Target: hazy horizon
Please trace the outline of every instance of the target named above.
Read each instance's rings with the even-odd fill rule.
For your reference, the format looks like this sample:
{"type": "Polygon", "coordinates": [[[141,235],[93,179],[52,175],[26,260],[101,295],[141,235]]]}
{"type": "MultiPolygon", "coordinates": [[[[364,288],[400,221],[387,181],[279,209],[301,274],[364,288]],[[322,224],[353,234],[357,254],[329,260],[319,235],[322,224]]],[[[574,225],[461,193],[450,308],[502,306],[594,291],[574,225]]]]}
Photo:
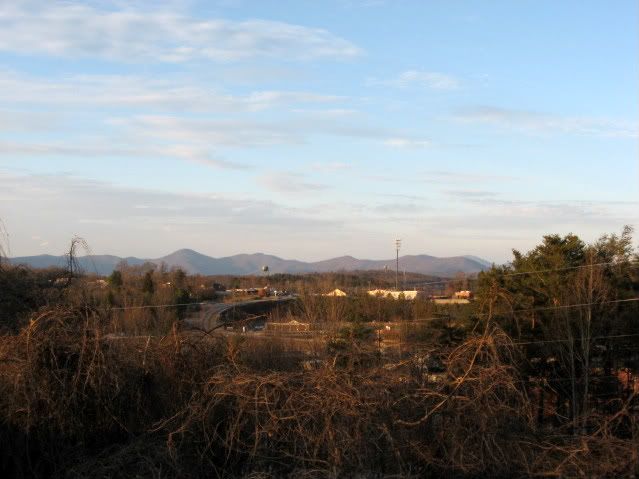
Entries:
{"type": "Polygon", "coordinates": [[[10,256],[62,254],[75,234],[85,238],[95,254],[156,258],[185,247],[216,257],[258,251],[284,258],[314,261],[346,255],[378,259],[394,258],[394,238],[403,238],[401,255],[426,254],[439,257],[474,255],[500,264],[511,259],[511,249],[530,250],[547,234],[575,233],[587,241],[638,223],[639,36],[637,2],[481,2],[408,1],[347,0],[283,2],[249,0],[133,2],[110,0],[55,2],[20,0],[0,4],[0,217],[9,235],[10,256]]]}
{"type": "MultiPolygon", "coordinates": [[[[217,259],[241,255],[257,255],[274,256],[286,260],[295,260],[307,262],[314,262],[343,257],[353,257],[357,259],[366,260],[382,261],[386,260],[395,262],[395,256],[391,255],[384,257],[365,257],[348,254],[326,257],[306,259],[300,258],[282,256],[262,251],[244,251],[222,256],[208,253],[187,247],[154,256],[122,255],[107,253],[97,253],[93,251],[87,252],[80,247],[76,253],[78,257],[91,256],[115,256],[124,259],[132,257],[139,259],[145,259],[154,260],[163,258],[182,251],[190,251],[217,259]]],[[[41,253],[38,255],[22,255],[20,256],[12,255],[8,258],[17,258],[43,255],[58,256],[64,256],[65,252],[60,253],[41,253]]],[[[436,256],[426,253],[408,254],[400,253],[399,258],[407,256],[436,256]]],[[[476,257],[477,259],[489,261],[489,259],[478,257],[471,255],[460,254],[449,257],[476,257]]]]}

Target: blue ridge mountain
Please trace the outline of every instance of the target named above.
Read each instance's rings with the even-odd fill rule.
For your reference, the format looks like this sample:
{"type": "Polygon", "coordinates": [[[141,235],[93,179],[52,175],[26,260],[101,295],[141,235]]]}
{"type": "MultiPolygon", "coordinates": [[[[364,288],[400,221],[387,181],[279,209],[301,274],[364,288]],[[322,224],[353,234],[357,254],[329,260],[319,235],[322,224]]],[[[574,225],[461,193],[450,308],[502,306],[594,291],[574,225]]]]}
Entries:
{"type": "MultiPolygon", "coordinates": [[[[124,258],[111,255],[94,255],[77,257],[80,266],[85,272],[109,275],[122,261],[134,267],[150,262],[157,265],[164,264],[169,268],[178,267],[191,274],[214,275],[242,275],[261,274],[262,267],[268,265],[270,273],[297,273],[382,270],[386,267],[395,270],[395,258],[384,260],[357,259],[351,256],[343,256],[316,262],[309,262],[285,259],[275,256],[261,253],[243,254],[217,258],[205,255],[190,249],[181,249],[163,257],[151,259],[144,259],[133,257],[124,258]]],[[[399,267],[401,271],[437,276],[451,277],[458,273],[472,274],[488,269],[492,265],[488,261],[472,256],[436,257],[428,255],[400,255],[399,267]]],[[[67,259],[63,256],[40,255],[11,258],[13,264],[23,264],[35,268],[64,267],[67,259]]]]}

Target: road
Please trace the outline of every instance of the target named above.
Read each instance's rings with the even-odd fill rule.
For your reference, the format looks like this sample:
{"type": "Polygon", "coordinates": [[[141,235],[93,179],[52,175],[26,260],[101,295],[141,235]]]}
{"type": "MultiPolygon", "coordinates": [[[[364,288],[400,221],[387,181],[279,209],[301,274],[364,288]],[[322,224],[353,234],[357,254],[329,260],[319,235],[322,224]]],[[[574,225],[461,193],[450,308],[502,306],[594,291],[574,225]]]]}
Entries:
{"type": "Polygon", "coordinates": [[[209,331],[219,326],[219,318],[222,313],[232,308],[235,304],[225,303],[206,303],[201,306],[200,311],[192,316],[184,319],[184,324],[194,328],[209,331]]]}
{"type": "Polygon", "coordinates": [[[214,302],[202,304],[200,311],[191,317],[185,318],[184,323],[193,328],[208,331],[221,327],[226,324],[219,319],[224,313],[233,309],[252,308],[261,304],[285,303],[294,300],[296,296],[286,296],[281,297],[253,300],[230,303],[214,303],[214,302]]]}

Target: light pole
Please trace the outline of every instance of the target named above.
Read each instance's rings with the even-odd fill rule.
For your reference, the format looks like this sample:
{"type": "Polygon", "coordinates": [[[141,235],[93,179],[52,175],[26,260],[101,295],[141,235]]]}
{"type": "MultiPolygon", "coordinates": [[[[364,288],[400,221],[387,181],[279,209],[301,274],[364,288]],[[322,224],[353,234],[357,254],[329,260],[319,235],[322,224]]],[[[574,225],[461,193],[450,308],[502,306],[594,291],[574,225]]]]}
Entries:
{"type": "Polygon", "coordinates": [[[396,250],[396,291],[400,290],[399,289],[398,286],[398,281],[399,261],[399,252],[401,245],[401,239],[397,239],[395,240],[396,250]]]}

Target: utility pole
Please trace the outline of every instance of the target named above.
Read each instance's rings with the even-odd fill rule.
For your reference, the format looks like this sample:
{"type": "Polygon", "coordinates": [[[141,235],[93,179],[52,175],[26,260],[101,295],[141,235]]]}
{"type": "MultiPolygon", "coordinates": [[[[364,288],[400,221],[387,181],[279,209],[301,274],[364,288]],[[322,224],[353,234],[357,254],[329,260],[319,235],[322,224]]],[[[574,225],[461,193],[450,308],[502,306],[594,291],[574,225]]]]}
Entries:
{"type": "Polygon", "coordinates": [[[398,291],[399,290],[398,285],[398,279],[399,273],[398,275],[399,269],[399,252],[401,245],[401,239],[397,239],[395,240],[396,250],[396,286],[396,291],[398,291]]]}

